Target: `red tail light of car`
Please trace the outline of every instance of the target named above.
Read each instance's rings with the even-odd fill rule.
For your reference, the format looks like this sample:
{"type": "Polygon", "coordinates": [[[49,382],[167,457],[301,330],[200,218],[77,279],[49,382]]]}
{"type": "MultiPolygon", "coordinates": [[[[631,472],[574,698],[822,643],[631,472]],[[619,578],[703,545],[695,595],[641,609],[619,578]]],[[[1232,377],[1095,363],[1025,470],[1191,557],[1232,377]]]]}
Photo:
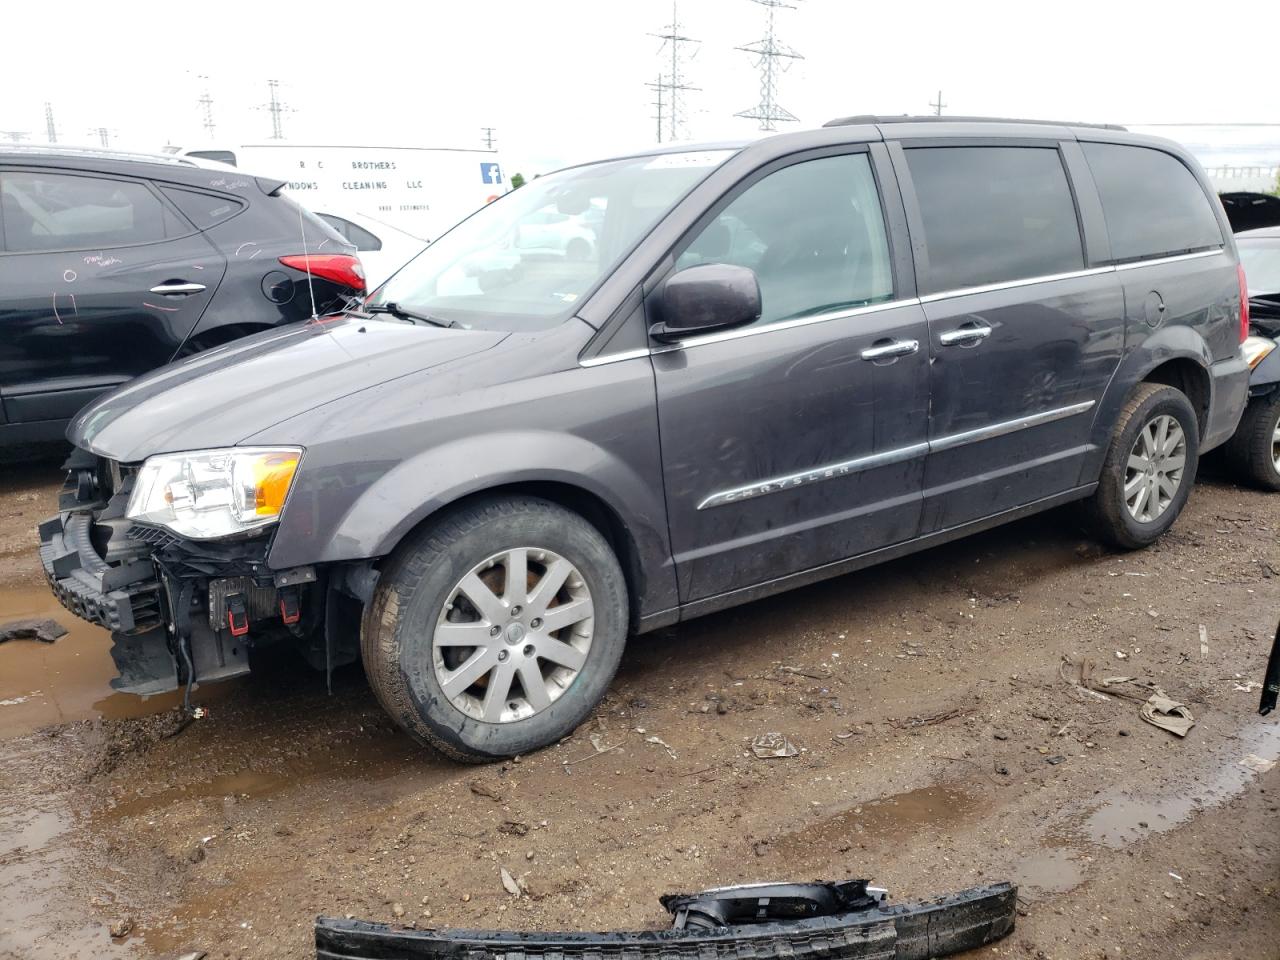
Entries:
{"type": "Polygon", "coordinates": [[[1249,298],[1245,271],[1242,264],[1238,264],[1238,272],[1240,296],[1240,317],[1241,321],[1240,334],[1240,339],[1242,343],[1249,337],[1250,323],[1249,298]]]}
{"type": "Polygon", "coordinates": [[[364,292],[367,286],[362,264],[357,256],[345,254],[311,254],[307,255],[292,255],[280,257],[278,261],[289,267],[364,292]]]}

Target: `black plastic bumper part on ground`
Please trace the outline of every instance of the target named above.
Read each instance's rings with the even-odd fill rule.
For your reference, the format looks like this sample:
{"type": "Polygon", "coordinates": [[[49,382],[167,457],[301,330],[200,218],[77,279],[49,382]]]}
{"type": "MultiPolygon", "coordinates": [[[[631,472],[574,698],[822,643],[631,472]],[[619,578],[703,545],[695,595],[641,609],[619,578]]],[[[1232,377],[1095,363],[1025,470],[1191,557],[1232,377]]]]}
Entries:
{"type": "Polygon", "coordinates": [[[473,930],[413,930],[363,922],[320,918],[316,924],[317,960],[774,960],[923,960],[976,948],[1007,935],[1014,927],[1017,887],[1001,883],[914,903],[878,906],[837,915],[723,927],[701,932],[678,930],[596,933],[527,933],[473,930]]]}

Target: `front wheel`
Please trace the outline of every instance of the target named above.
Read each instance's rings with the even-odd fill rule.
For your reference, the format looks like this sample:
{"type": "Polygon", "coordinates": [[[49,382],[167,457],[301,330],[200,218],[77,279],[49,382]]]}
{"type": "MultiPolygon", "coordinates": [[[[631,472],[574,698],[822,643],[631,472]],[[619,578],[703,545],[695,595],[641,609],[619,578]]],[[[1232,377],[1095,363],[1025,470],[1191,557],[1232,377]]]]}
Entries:
{"type": "Polygon", "coordinates": [[[1186,503],[1196,474],[1199,454],[1199,437],[1197,416],[1186,396],[1174,387],[1142,382],[1122,410],[1112,434],[1097,489],[1084,506],[1086,520],[1101,539],[1126,550],[1149,546],[1173,525],[1186,503]]]}
{"type": "Polygon", "coordinates": [[[388,560],[362,626],[362,654],[368,679],[385,710],[414,738],[460,761],[482,762],[525,753],[557,741],[577,727],[602,698],[616,670],[627,635],[628,599],[621,567],[604,537],[580,516],[551,502],[529,497],[480,500],[452,512],[403,545],[388,560]]]}
{"type": "Polygon", "coordinates": [[[1235,433],[1225,447],[1225,454],[1234,471],[1242,480],[1263,490],[1280,491],[1280,388],[1267,395],[1250,400],[1235,433]]]}

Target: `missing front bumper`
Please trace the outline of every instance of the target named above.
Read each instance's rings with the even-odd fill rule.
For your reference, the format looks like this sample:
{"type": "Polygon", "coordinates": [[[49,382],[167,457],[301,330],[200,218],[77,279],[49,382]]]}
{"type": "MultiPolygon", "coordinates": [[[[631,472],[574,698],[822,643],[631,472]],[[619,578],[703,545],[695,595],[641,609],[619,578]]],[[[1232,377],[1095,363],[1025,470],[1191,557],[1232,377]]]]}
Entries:
{"type": "Polygon", "coordinates": [[[880,903],[838,913],[792,920],[775,919],[702,929],[593,933],[526,933],[484,930],[413,930],[357,921],[321,918],[316,921],[317,960],[619,960],[771,960],[925,960],[979,947],[1007,935],[1014,928],[1017,888],[1009,883],[999,883],[914,903],[891,905],[880,903]]]}

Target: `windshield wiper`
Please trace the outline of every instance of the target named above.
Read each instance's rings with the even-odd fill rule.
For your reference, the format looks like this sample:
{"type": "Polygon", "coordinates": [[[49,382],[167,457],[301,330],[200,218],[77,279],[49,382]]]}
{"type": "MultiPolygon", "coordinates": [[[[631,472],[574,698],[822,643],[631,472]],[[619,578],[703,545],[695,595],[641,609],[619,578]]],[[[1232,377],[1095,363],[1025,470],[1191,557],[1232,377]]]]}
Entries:
{"type": "Polygon", "coordinates": [[[461,326],[457,321],[448,320],[409,310],[402,307],[397,302],[385,302],[365,307],[365,312],[371,315],[385,313],[413,323],[422,322],[435,326],[445,328],[457,328],[461,326]]]}

